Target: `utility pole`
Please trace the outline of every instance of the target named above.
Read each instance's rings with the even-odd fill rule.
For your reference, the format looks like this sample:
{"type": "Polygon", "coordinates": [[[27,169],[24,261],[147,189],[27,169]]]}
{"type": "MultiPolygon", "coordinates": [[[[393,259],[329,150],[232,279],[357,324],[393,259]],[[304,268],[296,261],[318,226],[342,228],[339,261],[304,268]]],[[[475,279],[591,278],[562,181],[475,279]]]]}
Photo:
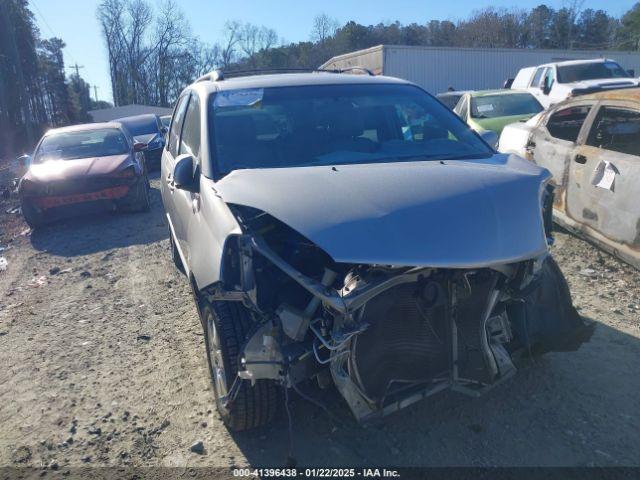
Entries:
{"type": "Polygon", "coordinates": [[[93,86],[94,91],[95,101],[98,102],[98,95],[97,90],[100,88],[96,85],[93,86]]]}
{"type": "Polygon", "coordinates": [[[69,67],[68,68],[74,69],[76,72],[76,76],[80,77],[79,76],[79,69],[84,68],[84,66],[81,66],[77,64],[77,62],[73,65],[72,65],[69,67]]]}

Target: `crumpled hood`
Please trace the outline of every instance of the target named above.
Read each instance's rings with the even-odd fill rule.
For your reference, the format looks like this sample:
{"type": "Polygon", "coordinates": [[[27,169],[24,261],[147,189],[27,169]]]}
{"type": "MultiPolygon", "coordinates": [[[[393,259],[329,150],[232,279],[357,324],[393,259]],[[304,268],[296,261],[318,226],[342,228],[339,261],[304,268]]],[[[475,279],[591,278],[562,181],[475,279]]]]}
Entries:
{"type": "Polygon", "coordinates": [[[52,160],[36,164],[32,164],[23,178],[35,182],[48,182],[66,180],[74,178],[109,174],[115,172],[124,167],[129,163],[133,163],[132,157],[128,154],[118,155],[67,160],[52,160]]]}
{"type": "Polygon", "coordinates": [[[497,154],[486,160],[457,160],[335,166],[321,166],[292,168],[237,170],[217,182],[214,188],[226,203],[250,206],[266,212],[288,225],[312,241],[338,262],[406,266],[422,266],[471,268],[519,261],[541,255],[547,248],[541,211],[540,197],[543,184],[550,176],[549,172],[515,156],[497,154]]]}

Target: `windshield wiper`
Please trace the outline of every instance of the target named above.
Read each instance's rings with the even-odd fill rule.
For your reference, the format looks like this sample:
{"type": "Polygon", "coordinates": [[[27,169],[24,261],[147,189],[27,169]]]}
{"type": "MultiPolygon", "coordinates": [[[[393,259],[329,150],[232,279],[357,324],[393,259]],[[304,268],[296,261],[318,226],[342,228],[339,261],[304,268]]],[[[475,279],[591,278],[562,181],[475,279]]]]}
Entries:
{"type": "Polygon", "coordinates": [[[418,161],[423,160],[427,161],[450,160],[457,160],[474,159],[487,158],[492,155],[489,153],[462,153],[458,154],[434,155],[416,155],[399,157],[395,157],[396,160],[405,161],[418,161]]]}
{"type": "Polygon", "coordinates": [[[474,159],[489,158],[494,154],[489,152],[485,153],[481,153],[473,153],[461,154],[457,155],[455,154],[440,156],[436,159],[441,160],[449,160],[453,159],[457,160],[474,159]]]}

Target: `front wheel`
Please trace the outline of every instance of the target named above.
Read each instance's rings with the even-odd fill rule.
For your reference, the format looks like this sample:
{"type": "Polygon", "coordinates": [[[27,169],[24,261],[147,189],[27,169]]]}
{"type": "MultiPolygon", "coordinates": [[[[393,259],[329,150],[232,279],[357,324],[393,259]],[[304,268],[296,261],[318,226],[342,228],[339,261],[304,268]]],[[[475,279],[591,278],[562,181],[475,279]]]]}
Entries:
{"type": "Polygon", "coordinates": [[[45,223],[44,218],[41,212],[37,211],[35,207],[27,200],[23,200],[21,204],[21,210],[26,223],[32,229],[36,228],[43,225],[45,223]]]}
{"type": "Polygon", "coordinates": [[[236,381],[241,350],[251,326],[251,321],[248,310],[239,302],[228,302],[218,301],[214,302],[202,301],[200,310],[205,331],[207,356],[212,380],[217,409],[225,425],[233,431],[247,430],[269,424],[275,417],[277,412],[278,396],[277,386],[273,380],[260,379],[253,386],[249,381],[237,379],[241,382],[233,399],[226,401],[235,380],[236,381]]]}
{"type": "Polygon", "coordinates": [[[548,256],[542,267],[538,288],[526,296],[522,305],[517,309],[524,309],[523,322],[519,328],[523,334],[524,343],[529,345],[534,353],[574,351],[591,338],[596,324],[584,319],[578,313],[573,304],[568,284],[560,268],[552,256],[548,256]]]}
{"type": "Polygon", "coordinates": [[[185,274],[185,269],[176,244],[172,233],[169,227],[169,237],[171,253],[172,260],[175,266],[181,273],[185,274]]]}
{"type": "Polygon", "coordinates": [[[146,173],[131,187],[131,189],[129,193],[118,206],[118,210],[125,212],[148,212],[150,209],[149,182],[146,173]]]}

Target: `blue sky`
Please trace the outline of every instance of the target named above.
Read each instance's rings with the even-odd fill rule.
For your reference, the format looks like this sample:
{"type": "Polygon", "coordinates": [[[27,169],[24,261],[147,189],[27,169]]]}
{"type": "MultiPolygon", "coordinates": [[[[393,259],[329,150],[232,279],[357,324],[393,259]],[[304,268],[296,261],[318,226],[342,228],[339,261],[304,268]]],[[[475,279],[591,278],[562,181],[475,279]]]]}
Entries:
{"type": "MultiPolygon", "coordinates": [[[[303,0],[238,0],[230,1],[208,0],[177,0],[191,25],[193,33],[206,42],[212,43],[219,39],[224,23],[228,20],[239,20],[267,26],[276,30],[279,36],[290,42],[308,39],[314,16],[323,11],[342,23],[353,20],[365,25],[398,20],[402,23],[424,23],[430,19],[442,19],[456,20],[467,17],[472,10],[488,6],[530,8],[543,3],[558,9],[569,2],[561,0],[491,0],[487,1],[473,0],[440,1],[428,0],[323,0],[315,2],[303,0]]],[[[98,98],[111,101],[106,54],[95,13],[100,0],[29,0],[43,37],[58,36],[66,42],[65,59],[67,66],[76,63],[83,66],[79,73],[92,85],[98,85],[98,98]]],[[[619,16],[632,7],[636,0],[585,0],[583,8],[604,9],[614,16],[619,16]]],[[[154,5],[157,0],[149,0],[154,5]]]]}

